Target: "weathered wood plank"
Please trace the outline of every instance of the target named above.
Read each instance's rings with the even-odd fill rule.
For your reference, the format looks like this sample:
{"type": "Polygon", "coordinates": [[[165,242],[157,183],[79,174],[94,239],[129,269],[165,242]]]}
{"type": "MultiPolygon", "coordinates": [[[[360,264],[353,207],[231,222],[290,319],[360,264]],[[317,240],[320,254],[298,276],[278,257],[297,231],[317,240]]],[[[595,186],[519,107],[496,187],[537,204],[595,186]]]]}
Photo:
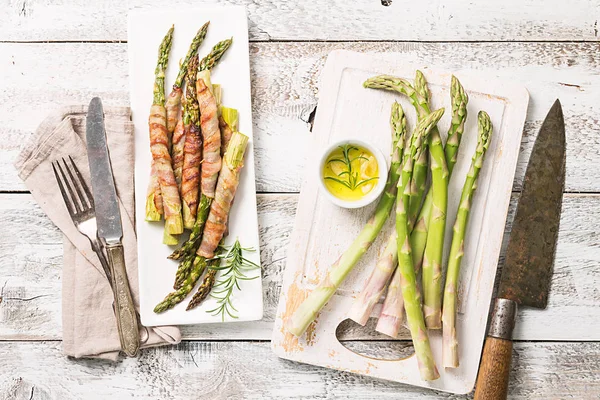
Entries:
{"type": "MultiPolygon", "coordinates": [[[[570,2],[553,2],[551,8],[542,0],[529,1],[525,4],[517,0],[490,3],[464,2],[459,0],[426,2],[414,2],[358,0],[353,2],[317,0],[285,4],[270,0],[235,0],[223,1],[209,0],[201,3],[247,5],[250,35],[253,40],[366,40],[489,41],[598,40],[597,21],[599,13],[596,2],[588,0],[577,0],[570,2]]],[[[127,2],[112,0],[98,2],[25,0],[10,2],[0,10],[0,39],[14,41],[127,41],[126,18],[128,7],[165,7],[159,0],[136,0],[127,2]]],[[[193,0],[180,0],[168,3],[172,8],[199,4],[193,0]]]]}
{"type": "MultiPolygon", "coordinates": [[[[317,102],[317,85],[321,69],[327,54],[334,49],[346,49],[364,52],[401,52],[407,62],[455,71],[460,77],[460,70],[471,69],[497,77],[519,81],[526,85],[532,95],[515,184],[519,188],[534,138],[548,109],[557,96],[563,105],[567,127],[567,170],[566,187],[568,191],[599,192],[600,184],[593,173],[600,168],[600,147],[596,144],[600,132],[600,113],[594,88],[600,87],[600,44],[592,43],[262,43],[251,45],[251,59],[256,147],[257,188],[260,192],[299,192],[304,170],[309,132],[309,117],[317,102]]],[[[0,44],[0,77],[3,83],[0,99],[3,106],[0,110],[0,148],[4,154],[0,161],[0,191],[26,190],[11,165],[18,149],[49,111],[63,104],[86,103],[94,95],[100,95],[107,105],[128,105],[128,98],[127,48],[124,44],[82,43],[61,44],[0,44]]]]}
{"type": "MultiPolygon", "coordinates": [[[[0,399],[62,399],[150,398],[187,399],[191,397],[201,399],[324,399],[347,398],[374,399],[467,399],[471,396],[457,396],[351,374],[278,359],[271,351],[269,343],[237,342],[185,342],[177,346],[144,350],[138,360],[129,359],[116,363],[93,360],[72,360],[63,356],[60,342],[29,343],[25,342],[0,342],[0,357],[4,362],[0,363],[0,399]]],[[[514,349],[509,392],[509,399],[596,399],[600,397],[600,384],[597,378],[600,367],[600,343],[539,343],[517,342],[514,349]]],[[[346,345],[357,351],[368,352],[376,356],[400,355],[404,352],[406,344],[402,342],[350,342],[346,345]]]]}
{"type": "MultiPolygon", "coordinates": [[[[61,338],[61,289],[60,274],[62,259],[62,236],[27,194],[0,195],[0,271],[0,288],[4,287],[0,307],[0,340],[44,340],[61,338]]],[[[564,202],[556,264],[548,310],[543,311],[527,309],[520,310],[515,337],[522,340],[600,340],[600,294],[597,289],[600,285],[598,237],[600,230],[600,195],[567,195],[564,202]]],[[[256,322],[233,324],[187,326],[183,328],[184,337],[190,339],[232,339],[265,340],[270,338],[284,269],[286,264],[286,250],[294,221],[297,195],[259,195],[258,201],[264,295],[264,320],[256,322]]],[[[385,337],[375,335],[371,325],[364,329],[348,322],[340,330],[341,339],[380,339],[385,337]]],[[[513,215],[516,200],[514,195],[509,215],[513,215]]]]}

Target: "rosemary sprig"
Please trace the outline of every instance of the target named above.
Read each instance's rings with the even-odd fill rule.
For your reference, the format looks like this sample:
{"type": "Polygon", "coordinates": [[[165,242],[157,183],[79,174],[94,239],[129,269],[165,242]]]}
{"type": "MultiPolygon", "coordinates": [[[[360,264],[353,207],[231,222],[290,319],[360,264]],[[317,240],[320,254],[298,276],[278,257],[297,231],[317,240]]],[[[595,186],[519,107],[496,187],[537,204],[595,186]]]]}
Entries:
{"type": "Polygon", "coordinates": [[[217,299],[217,307],[207,311],[213,315],[221,315],[223,322],[227,314],[232,318],[237,319],[237,309],[233,306],[232,299],[234,293],[234,289],[241,290],[239,283],[240,280],[252,280],[258,278],[259,276],[252,277],[250,278],[246,276],[246,272],[251,270],[260,269],[259,265],[247,259],[243,255],[243,251],[256,251],[252,248],[243,248],[237,239],[225,255],[216,256],[215,259],[224,259],[225,263],[221,267],[219,262],[209,268],[222,272],[214,287],[211,297],[217,299]]]}
{"type": "Polygon", "coordinates": [[[330,164],[337,162],[344,164],[347,169],[337,174],[337,177],[325,177],[324,179],[333,181],[345,186],[352,191],[364,184],[370,181],[378,179],[378,177],[376,177],[360,180],[358,172],[354,172],[353,169],[352,163],[357,160],[364,160],[368,161],[368,159],[361,154],[353,158],[351,157],[350,153],[352,150],[359,151],[358,148],[349,144],[338,147],[342,150],[343,158],[332,158],[326,163],[330,164]],[[346,179],[341,179],[344,175],[346,179]]]}

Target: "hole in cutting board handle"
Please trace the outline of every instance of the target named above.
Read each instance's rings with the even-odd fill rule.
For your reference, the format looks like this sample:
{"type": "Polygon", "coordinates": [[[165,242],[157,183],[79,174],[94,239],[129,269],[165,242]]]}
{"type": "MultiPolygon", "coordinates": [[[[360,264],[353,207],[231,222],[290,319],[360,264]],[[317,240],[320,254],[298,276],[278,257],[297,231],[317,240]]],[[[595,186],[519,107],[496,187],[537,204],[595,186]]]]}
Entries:
{"type": "Polygon", "coordinates": [[[364,327],[350,319],[346,319],[340,322],[335,330],[336,338],[341,345],[350,351],[358,355],[372,359],[388,361],[398,361],[411,357],[414,353],[413,345],[408,331],[404,326],[400,331],[398,340],[377,332],[375,329],[377,322],[377,318],[370,318],[364,327]]]}

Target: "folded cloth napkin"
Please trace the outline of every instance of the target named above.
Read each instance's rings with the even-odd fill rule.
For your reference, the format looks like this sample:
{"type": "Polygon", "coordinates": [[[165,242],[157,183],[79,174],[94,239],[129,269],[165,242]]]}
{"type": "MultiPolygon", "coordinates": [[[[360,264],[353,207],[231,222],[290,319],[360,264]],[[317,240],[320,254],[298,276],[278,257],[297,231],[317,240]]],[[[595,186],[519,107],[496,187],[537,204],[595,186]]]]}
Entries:
{"type": "MultiPolygon", "coordinates": [[[[70,155],[91,188],[85,141],[85,133],[87,106],[71,106],[54,113],[43,121],[30,141],[21,152],[15,163],[19,175],[42,209],[64,234],[64,264],[62,278],[62,298],[63,350],[66,355],[76,357],[103,358],[117,361],[120,345],[115,316],[112,309],[113,295],[107,279],[96,255],[92,250],[88,239],[77,231],[66,209],[53,172],[51,162],[70,155]]],[[[136,240],[134,225],[134,193],[133,176],[134,154],[134,135],[133,124],[130,119],[130,109],[123,107],[104,107],[107,139],[120,208],[124,234],[123,241],[128,278],[135,305],[139,311],[139,297],[136,240]]],[[[172,326],[148,328],[149,338],[141,347],[180,343],[181,338],[179,328],[172,326]]]]}

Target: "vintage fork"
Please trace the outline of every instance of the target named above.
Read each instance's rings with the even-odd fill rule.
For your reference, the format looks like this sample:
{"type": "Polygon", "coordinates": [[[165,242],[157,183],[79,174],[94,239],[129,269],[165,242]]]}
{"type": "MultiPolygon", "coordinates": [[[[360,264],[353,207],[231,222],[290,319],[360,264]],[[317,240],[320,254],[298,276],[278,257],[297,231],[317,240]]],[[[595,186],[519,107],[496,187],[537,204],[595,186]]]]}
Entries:
{"type": "Polygon", "coordinates": [[[70,169],[65,158],[62,159],[63,167],[59,160],[53,162],[52,165],[57,182],[65,204],[71,218],[78,231],[89,239],[92,249],[97,255],[107,278],[112,290],[112,279],[108,261],[102,250],[101,245],[97,237],[97,226],[94,206],[93,197],[82,176],[70,155],[68,157],[71,165],[70,169]],[[71,180],[67,179],[67,173],[71,180]]]}
{"type": "MultiPolygon", "coordinates": [[[[78,231],[88,238],[91,244],[92,249],[97,255],[113,292],[112,278],[108,261],[102,249],[101,244],[97,237],[97,227],[93,197],[86,183],[71,156],[67,156],[70,162],[69,164],[65,158],[62,158],[62,167],[59,160],[52,162],[53,170],[62,196],[67,209],[72,220],[78,231]]],[[[150,335],[148,329],[139,323],[139,314],[137,314],[138,321],[140,328],[140,343],[146,343],[150,335]]]]}

